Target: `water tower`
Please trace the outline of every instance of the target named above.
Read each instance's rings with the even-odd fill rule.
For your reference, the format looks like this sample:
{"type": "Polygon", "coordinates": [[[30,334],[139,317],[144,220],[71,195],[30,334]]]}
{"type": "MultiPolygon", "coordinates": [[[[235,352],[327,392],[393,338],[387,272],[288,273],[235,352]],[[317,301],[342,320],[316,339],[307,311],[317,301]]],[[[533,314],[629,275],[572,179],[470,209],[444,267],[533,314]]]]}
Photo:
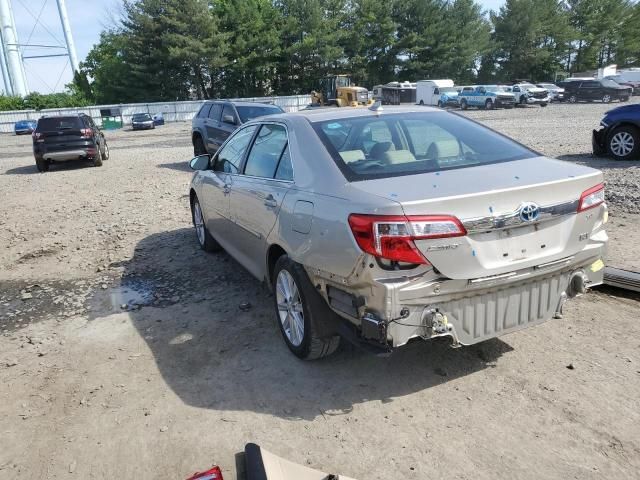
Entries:
{"type": "MultiPolygon", "coordinates": [[[[65,45],[21,44],[18,39],[11,0],[0,0],[0,66],[3,82],[0,87],[4,87],[5,94],[10,95],[24,96],[28,94],[28,86],[24,66],[24,59],[37,58],[68,57],[73,72],[78,71],[78,61],[74,42],[69,23],[65,0],[56,0],[58,12],[65,41],[65,45]],[[26,56],[21,51],[26,47],[37,47],[50,53],[26,56]]],[[[38,23],[40,18],[35,18],[36,26],[38,23]]]]}

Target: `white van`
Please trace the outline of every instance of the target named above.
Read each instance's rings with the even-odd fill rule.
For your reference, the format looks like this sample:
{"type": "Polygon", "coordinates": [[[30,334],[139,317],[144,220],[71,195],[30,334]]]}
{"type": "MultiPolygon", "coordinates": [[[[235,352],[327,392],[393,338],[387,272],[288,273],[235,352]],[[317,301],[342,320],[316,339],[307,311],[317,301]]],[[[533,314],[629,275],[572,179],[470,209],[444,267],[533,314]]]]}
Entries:
{"type": "Polygon", "coordinates": [[[454,84],[453,80],[447,79],[443,79],[439,80],[421,80],[417,82],[416,100],[416,104],[425,105],[438,105],[439,101],[444,89],[450,92],[454,90],[454,84]]]}

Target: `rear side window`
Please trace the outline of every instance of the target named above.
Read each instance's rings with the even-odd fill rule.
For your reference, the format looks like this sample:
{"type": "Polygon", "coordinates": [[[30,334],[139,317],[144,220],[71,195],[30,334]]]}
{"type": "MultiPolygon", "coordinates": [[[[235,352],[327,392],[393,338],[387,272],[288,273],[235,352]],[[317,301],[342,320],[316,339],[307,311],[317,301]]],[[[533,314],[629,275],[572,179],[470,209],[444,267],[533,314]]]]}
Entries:
{"type": "Polygon", "coordinates": [[[426,113],[396,114],[336,119],[312,124],[315,130],[347,179],[353,181],[423,173],[495,163],[535,157],[537,154],[511,140],[461,116],[445,113],[426,113]]]}
{"type": "Polygon", "coordinates": [[[208,115],[209,118],[213,120],[219,121],[221,116],[222,109],[222,105],[218,103],[214,103],[216,104],[213,104],[210,111],[208,115]]]}
{"type": "Polygon", "coordinates": [[[261,128],[248,155],[244,173],[248,175],[269,178],[274,178],[280,160],[287,143],[287,133],[285,127],[281,125],[271,124],[264,124],[261,128]]]}
{"type": "Polygon", "coordinates": [[[84,124],[80,117],[46,117],[42,118],[38,121],[37,130],[40,131],[54,131],[59,130],[80,129],[84,128],[84,124]]]}
{"type": "Polygon", "coordinates": [[[289,148],[287,144],[283,153],[278,166],[275,176],[276,179],[283,180],[293,181],[293,169],[290,156],[289,148]]]}
{"type": "Polygon", "coordinates": [[[198,118],[206,118],[208,115],[212,105],[208,103],[205,103],[201,108],[198,113],[198,118]]]}

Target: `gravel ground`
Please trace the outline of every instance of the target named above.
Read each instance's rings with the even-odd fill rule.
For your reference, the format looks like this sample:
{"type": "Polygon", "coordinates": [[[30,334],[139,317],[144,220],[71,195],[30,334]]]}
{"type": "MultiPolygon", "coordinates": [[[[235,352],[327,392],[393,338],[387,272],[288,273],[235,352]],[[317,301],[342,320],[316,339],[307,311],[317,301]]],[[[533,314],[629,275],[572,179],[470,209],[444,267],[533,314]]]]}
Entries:
{"type": "MultiPolygon", "coordinates": [[[[183,478],[216,462],[223,466],[225,478],[235,478],[234,455],[250,440],[297,462],[365,480],[374,470],[380,478],[539,479],[637,479],[640,468],[640,337],[638,296],[602,288],[569,303],[564,318],[472,347],[452,350],[443,342],[414,342],[388,358],[376,358],[343,345],[335,355],[321,362],[299,362],[290,355],[279,336],[268,291],[225,254],[208,255],[198,249],[189,222],[187,187],[191,175],[184,160],[190,159],[189,124],[173,124],[148,132],[108,132],[112,158],[100,169],[80,164],[54,167],[45,175],[36,173],[28,137],[0,136],[0,436],[0,478],[183,478]],[[248,312],[238,307],[249,301],[248,312]]],[[[595,104],[464,113],[546,154],[604,169],[611,212],[612,256],[620,263],[637,261],[638,215],[639,162],[618,163],[590,158],[589,133],[609,107],[595,104]]]]}

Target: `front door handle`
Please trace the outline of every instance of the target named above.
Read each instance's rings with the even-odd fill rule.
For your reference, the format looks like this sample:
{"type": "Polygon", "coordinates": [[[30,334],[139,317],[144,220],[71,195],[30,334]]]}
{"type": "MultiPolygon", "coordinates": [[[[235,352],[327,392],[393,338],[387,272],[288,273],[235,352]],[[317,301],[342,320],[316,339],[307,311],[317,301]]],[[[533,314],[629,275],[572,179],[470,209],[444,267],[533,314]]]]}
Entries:
{"type": "Polygon", "coordinates": [[[277,207],[278,204],[276,199],[274,198],[272,194],[270,194],[265,198],[264,203],[264,205],[268,207],[273,208],[277,207]]]}

